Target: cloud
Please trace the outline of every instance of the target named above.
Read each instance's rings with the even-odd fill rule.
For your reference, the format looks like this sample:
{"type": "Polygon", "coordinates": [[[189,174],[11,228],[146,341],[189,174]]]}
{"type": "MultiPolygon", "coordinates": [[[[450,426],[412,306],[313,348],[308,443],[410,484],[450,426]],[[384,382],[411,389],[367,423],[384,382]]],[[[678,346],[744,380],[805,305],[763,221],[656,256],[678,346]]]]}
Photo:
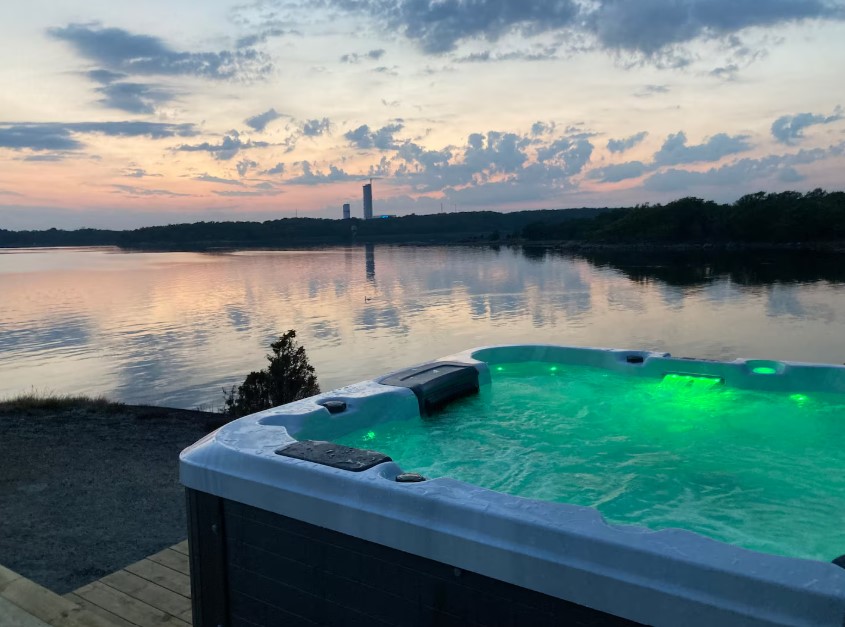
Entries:
{"type": "Polygon", "coordinates": [[[258,162],[251,160],[245,158],[238,162],[236,166],[239,175],[242,177],[246,175],[250,169],[258,167],[258,162]]]}
{"type": "Polygon", "coordinates": [[[456,189],[447,189],[445,195],[449,202],[464,206],[478,207],[495,206],[504,203],[530,202],[550,198],[553,194],[553,189],[546,186],[538,185],[531,186],[525,185],[518,181],[495,181],[473,186],[456,189]]]}
{"type": "Polygon", "coordinates": [[[340,62],[354,64],[367,59],[376,61],[381,59],[385,55],[386,51],[383,49],[373,49],[363,54],[355,53],[351,53],[345,54],[340,57],[340,62]]]}
{"type": "Polygon", "coordinates": [[[120,122],[98,122],[57,124],[68,129],[72,132],[85,133],[96,133],[111,136],[130,137],[145,136],[154,139],[177,137],[188,137],[195,136],[199,133],[194,125],[186,123],[180,124],[162,123],[139,121],[124,121],[120,122]]]}
{"type": "Polygon", "coordinates": [[[635,3],[624,0],[599,0],[585,17],[587,28],[604,48],[639,53],[651,56],[675,44],[683,44],[702,37],[725,36],[753,27],[766,27],[809,19],[820,18],[841,19],[841,14],[833,4],[820,0],[639,0],[635,3]]]}
{"type": "Polygon", "coordinates": [[[311,163],[306,161],[298,162],[301,167],[303,172],[300,176],[292,178],[286,181],[288,184],[299,185],[316,185],[335,182],[356,180],[361,177],[352,175],[331,164],[327,173],[315,172],[311,163]]]}
{"type": "Polygon", "coordinates": [[[145,169],[139,168],[131,168],[125,171],[121,174],[125,177],[134,178],[157,177],[161,177],[161,174],[155,174],[147,172],[145,169]]]}
{"type": "Polygon", "coordinates": [[[283,116],[272,108],[262,113],[246,119],[245,122],[249,127],[257,131],[264,131],[267,125],[271,122],[283,116]]]}
{"type": "Polygon", "coordinates": [[[0,189],[0,196],[21,196],[23,195],[19,193],[14,191],[0,189]]]}
{"type": "Polygon", "coordinates": [[[265,55],[252,48],[214,52],[191,52],[174,50],[157,37],[135,34],[119,28],[107,28],[95,23],[82,24],[72,23],[64,27],[47,29],[48,34],[54,38],[68,43],[81,55],[109,71],[140,75],[189,75],[215,79],[246,79],[262,77],[271,71],[272,67],[265,55]]]}
{"type": "Polygon", "coordinates": [[[555,128],[554,122],[548,123],[538,121],[531,125],[531,135],[535,137],[543,135],[552,133],[555,128]]]}
{"type": "Polygon", "coordinates": [[[305,136],[312,137],[319,136],[329,131],[330,127],[330,122],[328,118],[324,118],[318,119],[307,120],[303,125],[302,131],[305,136]]]}
{"type": "Polygon", "coordinates": [[[236,48],[247,48],[264,43],[270,38],[281,37],[289,34],[298,35],[300,32],[293,30],[288,30],[278,27],[271,27],[265,29],[258,33],[247,35],[239,38],[235,43],[236,48]]]}
{"type": "Polygon", "coordinates": [[[624,152],[632,148],[642,142],[648,134],[645,130],[625,138],[621,139],[610,139],[607,143],[608,150],[613,153],[619,153],[624,152]]]}
{"type": "Polygon", "coordinates": [[[32,154],[28,155],[22,159],[23,161],[42,162],[55,162],[62,161],[66,159],[68,155],[66,154],[32,154]]]}
{"type": "Polygon", "coordinates": [[[509,198],[528,200],[548,197],[570,184],[570,178],[583,170],[594,148],[587,138],[589,134],[570,128],[571,134],[553,139],[539,140],[530,135],[492,131],[470,134],[464,147],[460,149],[449,147],[438,150],[428,150],[410,141],[403,143],[396,153],[396,160],[401,162],[392,174],[399,183],[411,185],[415,191],[424,193],[441,191],[448,195],[460,196],[463,202],[484,203],[496,189],[509,198]],[[471,191],[483,187],[485,191],[471,191]],[[532,162],[531,153],[536,157],[532,162]]]}
{"type": "Polygon", "coordinates": [[[269,169],[262,171],[262,174],[269,175],[277,175],[275,174],[281,175],[285,173],[286,169],[286,165],[282,162],[278,162],[276,165],[269,169]]]}
{"type": "MultiPolygon", "coordinates": [[[[515,33],[527,38],[553,32],[561,42],[587,38],[587,44],[577,46],[577,50],[601,49],[640,56],[665,67],[682,67],[690,62],[689,56],[680,52],[678,48],[695,40],[714,37],[729,37],[751,28],[764,28],[813,19],[842,19],[841,6],[826,0],[637,0],[594,0],[587,2],[572,0],[455,0],[433,2],[425,0],[329,0],[330,4],[344,10],[363,13],[391,32],[398,32],[418,44],[425,53],[437,55],[453,51],[462,43],[481,40],[495,42],[507,35],[515,33]]],[[[482,52],[463,57],[464,60],[479,61],[498,60],[500,56],[482,52]]],[[[541,58],[549,52],[533,53],[541,58]]]]}
{"type": "Polygon", "coordinates": [[[594,147],[587,139],[581,138],[574,139],[570,137],[565,137],[557,140],[545,147],[538,150],[537,158],[541,163],[552,162],[563,166],[563,174],[568,176],[580,173],[590,159],[594,147]]]}
{"type": "Polygon", "coordinates": [[[592,170],[587,174],[587,178],[603,183],[614,183],[629,179],[640,177],[651,169],[650,166],[640,161],[633,161],[617,164],[613,164],[592,170]]]}
{"type": "Polygon", "coordinates": [[[794,166],[812,163],[832,155],[840,154],[845,145],[841,144],[824,149],[802,150],[797,153],[782,155],[772,155],[758,159],[743,159],[718,167],[711,168],[702,172],[671,168],[663,172],[655,173],[645,180],[644,185],[645,190],[660,192],[685,192],[694,187],[718,187],[742,184],[750,180],[784,176],[788,179],[796,173],[794,166]]]}
{"type": "Polygon", "coordinates": [[[514,50],[507,52],[490,52],[492,51],[475,52],[453,59],[457,63],[482,63],[508,61],[520,60],[525,61],[544,61],[556,58],[559,49],[559,45],[547,45],[536,47],[532,50],[514,50]]]}
{"type": "Polygon", "coordinates": [[[806,177],[798,172],[795,168],[791,167],[785,167],[778,173],[778,179],[783,182],[788,183],[795,183],[800,182],[806,179],[806,177]]]}
{"type": "Polygon", "coordinates": [[[81,149],[84,145],[81,141],[73,138],[69,129],[61,126],[49,124],[16,124],[0,126],[0,147],[10,148],[16,150],[24,148],[37,151],[64,151],[81,149]]]}
{"type": "Polygon", "coordinates": [[[93,69],[84,73],[92,80],[102,84],[108,84],[128,77],[125,73],[115,72],[103,69],[93,69]]]}
{"type": "Polygon", "coordinates": [[[159,196],[174,197],[188,197],[192,194],[178,193],[162,189],[150,189],[127,185],[114,184],[110,186],[115,190],[113,193],[120,193],[135,197],[159,196]]]}
{"type": "Polygon", "coordinates": [[[474,133],[468,136],[467,147],[464,153],[463,163],[475,171],[488,170],[492,172],[516,172],[527,160],[525,149],[529,143],[527,139],[513,133],[504,133],[490,130],[486,135],[479,133],[474,133]]]}
{"type": "Polygon", "coordinates": [[[251,197],[272,196],[276,196],[285,193],[284,191],[275,189],[271,190],[254,190],[217,190],[213,191],[213,194],[224,197],[251,197]]]}
{"type": "Polygon", "coordinates": [[[828,116],[809,113],[801,113],[793,115],[785,115],[775,120],[772,125],[771,130],[772,134],[778,142],[789,145],[798,143],[804,136],[803,131],[810,126],[828,124],[843,119],[842,109],[838,106],[832,115],[828,116]]]}
{"type": "Polygon", "coordinates": [[[84,145],[76,136],[82,134],[99,134],[117,137],[135,137],[144,136],[154,139],[195,136],[197,132],[193,124],[176,124],[135,121],[118,122],[43,123],[0,123],[0,147],[10,148],[15,150],[26,149],[37,151],[69,151],[81,149],[84,145]]]}
{"type": "Polygon", "coordinates": [[[229,134],[225,135],[220,144],[212,144],[208,142],[192,145],[183,144],[174,149],[178,151],[193,152],[208,152],[217,160],[230,160],[242,150],[254,148],[268,147],[270,144],[262,141],[242,140],[237,132],[233,131],[229,134]]]}
{"type": "Polygon", "coordinates": [[[155,112],[158,105],[172,100],[174,96],[170,91],[150,84],[127,82],[117,82],[104,85],[95,90],[105,97],[97,101],[104,106],[132,113],[145,114],[150,114],[155,112]]]}
{"type": "Polygon", "coordinates": [[[670,92],[670,89],[667,85],[653,84],[646,85],[639,91],[634,94],[636,97],[645,98],[660,94],[665,94],[670,92]]]}
{"type": "Polygon", "coordinates": [[[381,150],[397,149],[399,145],[393,136],[405,127],[400,121],[393,124],[389,124],[375,131],[371,130],[369,126],[365,124],[344,134],[344,138],[348,140],[354,146],[361,149],[368,149],[375,148],[381,150]]]}
{"type": "Polygon", "coordinates": [[[366,12],[392,30],[398,30],[406,37],[417,42],[426,53],[439,54],[453,50],[460,42],[473,39],[485,39],[492,42],[515,30],[533,34],[563,29],[572,25],[578,16],[578,5],[572,0],[536,0],[530,3],[519,0],[453,0],[433,4],[425,0],[368,0],[353,3],[346,0],[334,0],[334,4],[341,8],[366,12]]]}
{"type": "Polygon", "coordinates": [[[372,69],[371,71],[375,73],[385,74],[391,76],[398,76],[399,74],[398,70],[398,66],[394,66],[390,67],[386,66],[379,66],[372,69]]]}
{"type": "Polygon", "coordinates": [[[742,135],[730,136],[724,133],[715,134],[702,144],[690,146],[687,145],[687,138],[684,132],[669,135],[660,150],[654,156],[653,161],[656,166],[667,166],[699,162],[710,162],[717,161],[726,156],[749,150],[751,146],[748,141],[748,136],[742,135]]]}
{"type": "Polygon", "coordinates": [[[85,73],[88,77],[101,85],[95,90],[104,96],[98,102],[104,106],[134,113],[147,114],[155,112],[157,105],[171,101],[174,97],[173,92],[162,87],[144,83],[128,82],[120,80],[126,78],[126,74],[103,69],[95,69],[85,73]]]}
{"type": "Polygon", "coordinates": [[[726,81],[734,81],[740,68],[737,64],[733,63],[727,65],[714,68],[714,69],[709,72],[710,75],[726,81]]]}
{"type": "Polygon", "coordinates": [[[215,183],[239,186],[243,186],[242,182],[236,179],[230,179],[218,177],[206,174],[204,174],[197,176],[193,177],[192,180],[204,182],[215,183]]]}

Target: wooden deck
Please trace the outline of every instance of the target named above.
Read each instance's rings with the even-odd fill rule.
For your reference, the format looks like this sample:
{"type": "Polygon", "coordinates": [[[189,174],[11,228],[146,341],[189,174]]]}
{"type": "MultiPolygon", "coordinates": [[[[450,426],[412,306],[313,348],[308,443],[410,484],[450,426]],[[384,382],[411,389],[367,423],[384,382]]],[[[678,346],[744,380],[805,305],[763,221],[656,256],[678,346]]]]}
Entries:
{"type": "Polygon", "coordinates": [[[188,550],[186,540],[63,596],[58,595],[11,571],[0,566],[0,597],[52,627],[156,627],[160,626],[187,627],[191,626],[191,607],[188,550]]]}

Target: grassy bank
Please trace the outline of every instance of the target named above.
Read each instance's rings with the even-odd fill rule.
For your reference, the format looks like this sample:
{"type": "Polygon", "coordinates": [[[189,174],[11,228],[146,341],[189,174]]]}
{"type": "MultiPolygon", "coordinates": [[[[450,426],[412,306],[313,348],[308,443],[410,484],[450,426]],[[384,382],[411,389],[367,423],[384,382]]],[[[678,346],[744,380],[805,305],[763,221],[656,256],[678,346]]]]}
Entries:
{"type": "Polygon", "coordinates": [[[102,396],[93,397],[82,395],[65,395],[34,390],[34,391],[3,399],[0,399],[0,411],[11,412],[85,410],[98,411],[122,409],[126,406],[122,403],[112,401],[102,396]]]}

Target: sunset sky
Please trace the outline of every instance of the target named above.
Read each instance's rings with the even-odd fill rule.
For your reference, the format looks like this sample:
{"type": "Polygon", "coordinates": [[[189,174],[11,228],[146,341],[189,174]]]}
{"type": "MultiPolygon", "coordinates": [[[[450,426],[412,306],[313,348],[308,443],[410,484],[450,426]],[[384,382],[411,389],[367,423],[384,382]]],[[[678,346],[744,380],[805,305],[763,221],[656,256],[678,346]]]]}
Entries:
{"type": "Polygon", "coordinates": [[[134,3],[99,0],[30,0],[3,4],[0,37],[0,229],[97,227],[118,228],[196,220],[267,219],[290,216],[339,217],[344,201],[361,217],[361,183],[374,176],[376,213],[397,213],[622,205],[666,201],[688,195],[729,202],[749,192],[845,188],[845,0],[324,0],[296,2],[264,0],[243,4],[223,1],[149,0],[134,3]]]}

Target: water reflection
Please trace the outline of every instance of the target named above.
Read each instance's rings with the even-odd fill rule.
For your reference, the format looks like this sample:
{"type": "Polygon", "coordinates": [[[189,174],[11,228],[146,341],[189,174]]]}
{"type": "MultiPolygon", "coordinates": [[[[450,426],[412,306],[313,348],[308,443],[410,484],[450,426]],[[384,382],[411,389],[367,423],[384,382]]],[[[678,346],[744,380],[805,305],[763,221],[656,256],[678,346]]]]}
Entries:
{"type": "Polygon", "coordinates": [[[366,278],[373,283],[375,283],[375,245],[369,243],[364,245],[365,249],[366,278]]]}
{"type": "MultiPolygon", "coordinates": [[[[659,281],[671,286],[687,287],[709,283],[719,279],[745,286],[759,286],[777,283],[813,283],[824,281],[836,284],[845,283],[845,266],[841,255],[821,252],[724,251],[658,252],[627,251],[623,252],[585,253],[583,257],[599,268],[607,267],[616,270],[636,282],[659,281]]],[[[556,253],[566,258],[566,253],[556,253]]]]}
{"type": "Polygon", "coordinates": [[[0,396],[36,388],[64,393],[102,393],[121,400],[182,406],[221,405],[221,388],[240,382],[247,372],[262,367],[269,343],[290,327],[297,330],[326,389],[477,345],[528,342],[642,348],[710,358],[760,357],[840,363],[845,360],[845,323],[838,314],[845,306],[845,271],[839,257],[804,255],[593,255],[578,257],[544,249],[366,246],[319,250],[245,252],[226,254],[170,253],[125,253],[109,249],[7,251],[0,258],[0,396]]]}

